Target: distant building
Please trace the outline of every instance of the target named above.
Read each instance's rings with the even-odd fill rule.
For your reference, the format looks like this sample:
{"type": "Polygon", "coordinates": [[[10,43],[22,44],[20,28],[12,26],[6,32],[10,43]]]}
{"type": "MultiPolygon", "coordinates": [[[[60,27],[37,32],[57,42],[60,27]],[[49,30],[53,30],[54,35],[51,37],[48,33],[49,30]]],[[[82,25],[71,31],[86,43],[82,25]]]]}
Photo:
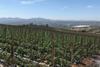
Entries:
{"type": "Polygon", "coordinates": [[[72,25],[71,30],[78,31],[84,31],[82,32],[88,31],[92,28],[91,27],[90,25],[75,25],[77,26],[73,26],[72,25]]]}

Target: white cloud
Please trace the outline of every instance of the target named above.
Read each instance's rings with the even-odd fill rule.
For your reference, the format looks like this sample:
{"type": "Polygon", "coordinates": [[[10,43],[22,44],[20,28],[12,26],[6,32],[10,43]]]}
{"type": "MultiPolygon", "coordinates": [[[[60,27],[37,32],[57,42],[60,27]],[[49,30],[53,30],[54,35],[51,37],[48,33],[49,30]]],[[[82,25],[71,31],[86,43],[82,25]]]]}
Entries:
{"type": "Polygon", "coordinates": [[[93,8],[93,6],[92,5],[88,5],[87,8],[93,8]]]}
{"type": "Polygon", "coordinates": [[[46,0],[21,0],[20,3],[23,4],[32,4],[45,1],[46,0]]]}
{"type": "Polygon", "coordinates": [[[20,1],[21,4],[32,4],[34,2],[32,1],[20,1]]]}

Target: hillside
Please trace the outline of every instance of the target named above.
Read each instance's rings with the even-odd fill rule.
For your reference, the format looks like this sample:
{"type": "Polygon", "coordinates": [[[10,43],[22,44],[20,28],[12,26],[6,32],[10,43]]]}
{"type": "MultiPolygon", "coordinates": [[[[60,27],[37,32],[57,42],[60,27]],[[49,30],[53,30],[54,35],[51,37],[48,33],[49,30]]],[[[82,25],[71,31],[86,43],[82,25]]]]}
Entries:
{"type": "Polygon", "coordinates": [[[68,31],[59,31],[55,29],[51,28],[39,27],[35,27],[27,25],[21,25],[23,26],[15,25],[17,26],[11,25],[0,25],[0,57],[1,61],[3,58],[4,62],[2,63],[5,63],[9,65],[14,65],[33,67],[38,67],[33,63],[44,63],[51,66],[52,67],[56,66],[63,67],[70,67],[70,63],[71,65],[75,60],[79,60],[84,56],[92,56],[94,54],[98,53],[100,50],[100,35],[91,34],[87,33],[78,32],[68,31]]]}
{"type": "Polygon", "coordinates": [[[100,21],[81,21],[67,20],[55,20],[40,18],[33,18],[29,19],[15,18],[0,18],[0,23],[3,24],[17,25],[30,24],[31,23],[39,25],[46,25],[47,24],[52,27],[63,28],[69,27],[70,26],[84,24],[88,24],[94,26],[100,26],[100,21]]]}

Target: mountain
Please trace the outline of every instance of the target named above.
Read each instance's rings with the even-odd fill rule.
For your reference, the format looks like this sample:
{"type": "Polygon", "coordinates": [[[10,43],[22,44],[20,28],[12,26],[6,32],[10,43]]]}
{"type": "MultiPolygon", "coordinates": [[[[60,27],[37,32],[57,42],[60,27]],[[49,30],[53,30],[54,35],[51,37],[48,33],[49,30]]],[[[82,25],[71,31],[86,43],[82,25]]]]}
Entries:
{"type": "Polygon", "coordinates": [[[100,26],[100,21],[81,21],[67,20],[54,20],[41,18],[33,18],[29,19],[17,18],[0,18],[0,23],[3,24],[17,25],[27,24],[34,23],[32,24],[43,25],[48,24],[50,26],[55,27],[59,27],[63,28],[63,27],[75,25],[86,24],[93,25],[100,26]]]}

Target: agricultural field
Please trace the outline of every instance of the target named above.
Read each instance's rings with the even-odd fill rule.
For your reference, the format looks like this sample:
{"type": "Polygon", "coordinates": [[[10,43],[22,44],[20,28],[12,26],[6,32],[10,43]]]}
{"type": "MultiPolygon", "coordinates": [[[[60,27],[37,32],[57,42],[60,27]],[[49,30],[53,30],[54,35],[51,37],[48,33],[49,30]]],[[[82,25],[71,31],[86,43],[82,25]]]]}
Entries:
{"type": "Polygon", "coordinates": [[[65,31],[59,31],[55,29],[47,27],[36,27],[29,25],[22,25],[17,26],[9,25],[0,25],[0,59],[3,59],[6,63],[7,64],[11,65],[14,64],[25,67],[38,67],[33,63],[38,62],[44,62],[52,67],[70,67],[70,64],[77,60],[81,59],[81,57],[86,56],[90,56],[99,52],[100,52],[100,35],[98,34],[92,34],[84,32],[85,33],[79,32],[75,32],[69,31],[63,32],[65,31]]]}

